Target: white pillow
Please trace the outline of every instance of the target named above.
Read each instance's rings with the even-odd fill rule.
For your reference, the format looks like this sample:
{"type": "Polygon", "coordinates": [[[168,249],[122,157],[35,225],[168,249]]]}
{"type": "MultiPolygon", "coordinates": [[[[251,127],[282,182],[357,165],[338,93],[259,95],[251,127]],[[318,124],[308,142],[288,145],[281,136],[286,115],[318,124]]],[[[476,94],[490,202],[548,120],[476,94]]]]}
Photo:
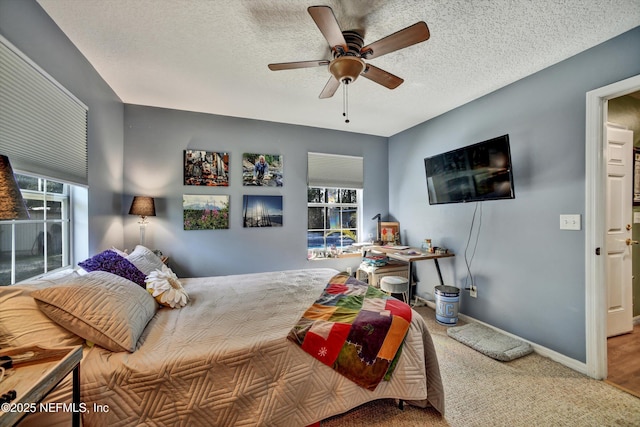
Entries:
{"type": "Polygon", "coordinates": [[[128,260],[146,275],[149,275],[152,271],[157,270],[161,270],[164,264],[160,258],[149,249],[141,245],[137,245],[132,253],[124,257],[128,260]]]}
{"type": "Polygon", "coordinates": [[[32,293],[40,309],[49,317],[61,326],[85,339],[114,352],[125,351],[133,352],[136,348],[138,340],[150,320],[156,312],[157,304],[147,291],[129,280],[111,273],[100,271],[94,271],[75,278],[64,284],[39,290],[32,293]]]}

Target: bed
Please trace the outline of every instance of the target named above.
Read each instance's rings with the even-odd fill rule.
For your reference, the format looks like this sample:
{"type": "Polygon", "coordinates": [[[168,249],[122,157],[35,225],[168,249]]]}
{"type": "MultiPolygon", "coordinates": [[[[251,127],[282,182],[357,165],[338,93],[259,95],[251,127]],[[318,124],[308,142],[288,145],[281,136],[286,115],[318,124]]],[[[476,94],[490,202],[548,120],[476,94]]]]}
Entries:
{"type": "MultiPolygon", "coordinates": [[[[389,381],[383,381],[372,391],[361,387],[309,355],[287,338],[293,326],[316,299],[337,271],[332,269],[305,269],[298,270],[214,277],[179,279],[189,296],[188,305],[178,309],[164,308],[155,309],[130,351],[110,351],[98,345],[89,348],[85,341],[56,324],[45,325],[46,318],[37,317],[38,335],[55,326],[58,337],[50,331],[48,345],[84,343],[84,355],[81,365],[81,400],[90,408],[99,405],[109,412],[88,411],[82,415],[84,427],[145,425],[224,426],[260,425],[267,426],[307,426],[370,401],[383,398],[397,398],[422,407],[432,406],[444,415],[444,394],[435,350],[424,320],[415,311],[395,369],[389,381]]],[[[17,306],[5,289],[0,290],[0,311],[10,303],[13,309],[0,315],[1,334],[7,335],[7,319],[19,314],[19,310],[34,310],[28,296],[32,290],[59,286],[70,278],[63,276],[16,288],[23,301],[17,306]]],[[[62,386],[48,400],[70,401],[70,389],[62,386]]],[[[22,330],[18,344],[27,344],[31,334],[22,330]]],[[[27,417],[24,424],[42,424],[27,417]]],[[[54,421],[47,417],[47,425],[54,421]]]]}

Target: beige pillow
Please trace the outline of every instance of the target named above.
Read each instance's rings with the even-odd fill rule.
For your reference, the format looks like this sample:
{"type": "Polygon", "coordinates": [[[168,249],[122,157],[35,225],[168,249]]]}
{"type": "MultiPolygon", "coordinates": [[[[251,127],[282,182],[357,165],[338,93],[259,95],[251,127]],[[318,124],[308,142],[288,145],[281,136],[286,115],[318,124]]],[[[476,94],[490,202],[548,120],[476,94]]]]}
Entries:
{"type": "Polygon", "coordinates": [[[49,347],[80,345],[84,342],[82,338],[58,325],[40,311],[31,294],[37,290],[63,283],[77,276],[73,271],[69,270],[62,274],[58,273],[54,276],[23,282],[18,285],[6,286],[0,286],[0,348],[38,345],[49,347]]]}
{"type": "Polygon", "coordinates": [[[137,245],[132,253],[124,257],[129,261],[147,276],[152,272],[156,270],[161,270],[164,264],[160,258],[149,249],[141,245],[137,245]]]}
{"type": "Polygon", "coordinates": [[[157,304],[147,291],[129,280],[107,272],[95,271],[75,278],[65,284],[39,290],[32,293],[41,311],[61,326],[85,339],[112,351],[135,351],[139,337],[156,311],[157,304]]]}

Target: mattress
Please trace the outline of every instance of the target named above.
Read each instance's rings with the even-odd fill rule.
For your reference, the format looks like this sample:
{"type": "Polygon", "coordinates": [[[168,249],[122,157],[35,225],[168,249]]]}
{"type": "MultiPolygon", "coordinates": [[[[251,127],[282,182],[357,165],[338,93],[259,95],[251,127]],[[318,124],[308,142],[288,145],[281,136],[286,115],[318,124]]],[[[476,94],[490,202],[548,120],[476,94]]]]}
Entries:
{"type": "Polygon", "coordinates": [[[444,394],[435,350],[424,320],[415,312],[396,368],[390,380],[381,382],[373,392],[362,388],[312,357],[286,338],[288,333],[308,307],[318,298],[328,281],[338,271],[331,269],[307,269],[278,272],[214,277],[180,279],[191,300],[187,306],[179,309],[161,308],[146,327],[134,352],[111,352],[96,346],[85,352],[81,367],[81,399],[89,409],[83,416],[83,425],[90,427],[110,426],[305,426],[346,411],[366,402],[383,398],[398,398],[423,407],[430,405],[444,415],[444,394]]]}

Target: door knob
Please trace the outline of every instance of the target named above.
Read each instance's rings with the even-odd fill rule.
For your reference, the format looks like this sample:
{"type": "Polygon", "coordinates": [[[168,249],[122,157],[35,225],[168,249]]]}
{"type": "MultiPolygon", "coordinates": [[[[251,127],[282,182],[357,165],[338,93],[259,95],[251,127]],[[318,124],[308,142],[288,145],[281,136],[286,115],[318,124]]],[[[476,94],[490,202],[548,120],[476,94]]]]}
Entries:
{"type": "Polygon", "coordinates": [[[639,241],[633,240],[631,238],[627,238],[625,242],[627,246],[638,244],[640,243],[639,241]]]}

